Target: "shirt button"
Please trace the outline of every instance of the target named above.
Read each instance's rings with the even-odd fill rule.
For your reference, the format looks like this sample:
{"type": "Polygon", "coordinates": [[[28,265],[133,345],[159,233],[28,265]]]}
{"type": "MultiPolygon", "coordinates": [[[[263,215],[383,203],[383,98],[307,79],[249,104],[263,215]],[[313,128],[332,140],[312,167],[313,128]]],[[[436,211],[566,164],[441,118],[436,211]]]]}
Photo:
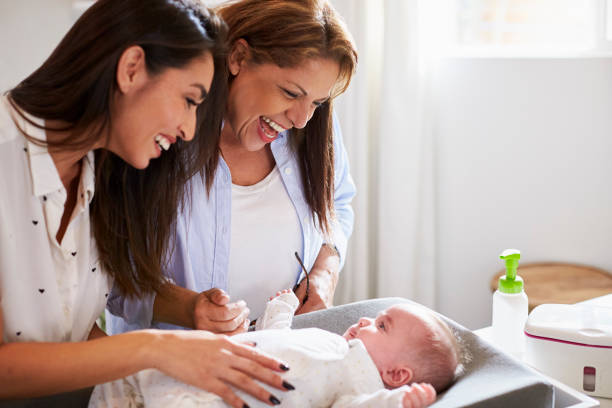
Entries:
{"type": "Polygon", "coordinates": [[[306,215],[303,219],[303,224],[305,224],[305,226],[308,222],[308,218],[306,215]]]}
{"type": "Polygon", "coordinates": [[[285,174],[287,175],[291,175],[292,173],[292,168],[290,167],[286,167],[284,170],[285,174]]]}

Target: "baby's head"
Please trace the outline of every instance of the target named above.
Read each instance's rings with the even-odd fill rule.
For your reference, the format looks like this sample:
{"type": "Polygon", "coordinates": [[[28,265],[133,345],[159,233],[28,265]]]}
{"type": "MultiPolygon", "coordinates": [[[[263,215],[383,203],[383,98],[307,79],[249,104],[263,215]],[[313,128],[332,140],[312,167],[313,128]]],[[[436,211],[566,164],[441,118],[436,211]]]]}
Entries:
{"type": "Polygon", "coordinates": [[[379,371],[382,379],[387,387],[394,388],[415,382],[431,383],[437,392],[441,392],[451,384],[460,361],[459,350],[456,339],[448,326],[438,317],[426,308],[412,304],[398,304],[383,311],[375,318],[362,318],[342,335],[348,340],[357,339],[361,340],[379,371]]]}

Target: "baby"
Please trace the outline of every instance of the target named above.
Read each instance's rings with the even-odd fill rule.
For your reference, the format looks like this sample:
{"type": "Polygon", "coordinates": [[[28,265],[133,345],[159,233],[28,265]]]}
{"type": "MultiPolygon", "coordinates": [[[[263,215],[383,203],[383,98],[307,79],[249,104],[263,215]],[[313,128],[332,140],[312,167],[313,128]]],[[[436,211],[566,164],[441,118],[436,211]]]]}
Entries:
{"type": "MultiPolygon", "coordinates": [[[[460,360],[456,339],[445,323],[425,308],[412,304],[398,304],[383,311],[374,319],[362,317],[341,336],[316,328],[289,330],[294,312],[300,302],[291,291],[282,291],[270,300],[263,315],[257,320],[257,331],[239,334],[233,337],[236,341],[256,343],[257,348],[288,363],[291,369],[282,375],[296,389],[282,394],[280,407],[327,407],[340,408],[391,407],[422,408],[434,402],[436,394],[451,385],[460,360]]],[[[181,383],[156,370],[144,370],[130,377],[97,386],[90,400],[90,407],[228,407],[219,397],[195,387],[181,383]]],[[[251,407],[268,406],[238,390],[237,394],[251,407]]],[[[262,385],[272,391],[271,387],[262,385]]]]}

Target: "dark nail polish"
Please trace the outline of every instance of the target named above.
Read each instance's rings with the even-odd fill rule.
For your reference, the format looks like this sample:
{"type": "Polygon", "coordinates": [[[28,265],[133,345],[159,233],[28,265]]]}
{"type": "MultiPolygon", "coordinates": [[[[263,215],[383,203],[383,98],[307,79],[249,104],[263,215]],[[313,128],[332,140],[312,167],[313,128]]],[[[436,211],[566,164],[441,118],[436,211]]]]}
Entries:
{"type": "Polygon", "coordinates": [[[271,403],[272,402],[275,405],[279,405],[281,403],[279,399],[272,395],[271,395],[269,399],[271,403]]]}
{"type": "Polygon", "coordinates": [[[280,366],[281,369],[285,371],[288,371],[289,369],[289,367],[284,364],[281,363],[280,366]]]}
{"type": "Polygon", "coordinates": [[[283,381],[282,385],[284,385],[282,386],[288,390],[294,390],[295,388],[295,387],[286,381],[283,381]]]}
{"type": "Polygon", "coordinates": [[[248,404],[247,406],[246,402],[243,406],[243,408],[250,408],[248,404]]]}

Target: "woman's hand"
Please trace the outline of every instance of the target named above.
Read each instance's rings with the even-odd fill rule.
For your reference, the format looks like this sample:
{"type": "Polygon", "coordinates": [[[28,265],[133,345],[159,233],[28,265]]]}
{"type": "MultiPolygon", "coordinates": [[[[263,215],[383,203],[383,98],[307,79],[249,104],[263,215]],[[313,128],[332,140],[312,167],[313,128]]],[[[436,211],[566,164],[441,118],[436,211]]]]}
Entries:
{"type": "Polygon", "coordinates": [[[403,408],[422,408],[426,407],[434,402],[436,398],[436,392],[434,388],[430,384],[424,383],[415,383],[410,385],[408,390],[404,394],[402,401],[403,404],[403,408]]]}
{"type": "Polygon", "coordinates": [[[324,269],[314,268],[309,272],[310,286],[306,303],[302,303],[306,293],[306,278],[302,280],[295,291],[296,295],[300,301],[300,305],[295,313],[296,315],[318,310],[325,309],[333,306],[333,299],[337,278],[331,272],[324,269]]]}
{"type": "Polygon", "coordinates": [[[327,245],[323,245],[320,250],[312,268],[309,273],[310,287],[306,303],[302,303],[306,293],[307,282],[305,277],[299,284],[298,287],[294,292],[300,301],[300,305],[295,313],[296,315],[318,310],[325,309],[333,306],[333,299],[335,290],[338,280],[340,264],[340,260],[336,251],[327,245]]]}
{"type": "Polygon", "coordinates": [[[205,330],[228,335],[232,335],[247,331],[250,323],[248,318],[250,311],[243,299],[237,302],[229,303],[230,298],[228,294],[221,289],[214,288],[197,294],[194,304],[193,319],[195,328],[201,330],[205,330]]]}
{"type": "Polygon", "coordinates": [[[178,325],[185,327],[231,335],[246,331],[249,324],[248,316],[250,312],[244,301],[229,303],[230,296],[221,289],[215,288],[200,293],[169,283],[165,283],[157,295],[153,307],[153,320],[178,325]]]}
{"type": "Polygon", "coordinates": [[[160,344],[154,344],[152,350],[155,367],[170,376],[218,395],[232,407],[243,408],[245,404],[232,390],[230,385],[242,390],[270,405],[276,405],[282,397],[282,393],[272,394],[256,383],[255,379],[286,392],[291,386],[283,386],[283,380],[276,372],[289,370],[281,361],[267,356],[252,347],[234,342],[226,336],[202,331],[152,331],[157,334],[160,344]]]}

